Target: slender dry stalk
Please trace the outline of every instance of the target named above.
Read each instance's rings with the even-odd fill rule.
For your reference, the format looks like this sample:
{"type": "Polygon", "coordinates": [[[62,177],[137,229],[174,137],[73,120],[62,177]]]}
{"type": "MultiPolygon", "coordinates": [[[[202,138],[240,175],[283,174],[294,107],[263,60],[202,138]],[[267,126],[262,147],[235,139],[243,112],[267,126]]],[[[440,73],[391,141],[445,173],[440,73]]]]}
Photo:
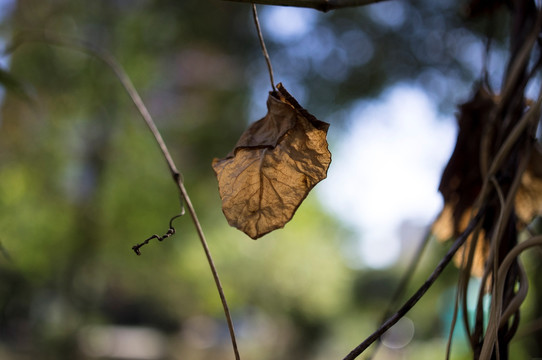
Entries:
{"type": "Polygon", "coordinates": [[[348,354],[343,360],[352,360],[356,358],[372,344],[382,335],[394,325],[413,308],[416,304],[424,295],[438,278],[454,256],[458,250],[466,241],[468,237],[475,228],[483,215],[483,210],[482,208],[471,221],[465,230],[454,242],[444,257],[440,261],[432,273],[424,283],[403,305],[399,310],[390,317],[374,332],[348,354]]]}
{"type": "Polygon", "coordinates": [[[457,323],[460,305],[462,310],[464,327],[468,338],[472,339],[468,316],[467,303],[468,288],[475,252],[479,239],[481,224],[479,223],[472,233],[471,241],[468,249],[463,249],[461,269],[458,280],[456,296],[454,302],[454,307],[451,326],[449,330],[446,348],[446,360],[450,360],[454,331],[457,323]],[[469,256],[464,256],[466,252],[469,256]]]}
{"type": "Polygon", "coordinates": [[[270,78],[271,85],[273,92],[277,92],[276,91],[273,72],[271,63],[269,55],[264,41],[263,36],[261,29],[257,12],[256,5],[252,3],[252,9],[253,17],[255,25],[259,39],[260,45],[267,65],[270,78]]]}
{"type": "Polygon", "coordinates": [[[104,62],[113,72],[126,91],[154,137],[159,147],[166,162],[173,179],[185,203],[193,222],[213,276],[217,290],[219,294],[228,326],[233,349],[236,360],[240,359],[232,318],[229,309],[220,279],[209,248],[201,225],[189,196],[183,183],[181,175],[176,166],[164,141],[153,119],[130,79],[122,67],[113,56],[103,49],[98,48],[91,44],[75,39],[65,37],[54,33],[43,31],[29,31],[22,32],[16,37],[12,45],[7,48],[6,53],[10,53],[23,44],[30,42],[39,42],[46,43],[80,51],[93,56],[104,62]]]}

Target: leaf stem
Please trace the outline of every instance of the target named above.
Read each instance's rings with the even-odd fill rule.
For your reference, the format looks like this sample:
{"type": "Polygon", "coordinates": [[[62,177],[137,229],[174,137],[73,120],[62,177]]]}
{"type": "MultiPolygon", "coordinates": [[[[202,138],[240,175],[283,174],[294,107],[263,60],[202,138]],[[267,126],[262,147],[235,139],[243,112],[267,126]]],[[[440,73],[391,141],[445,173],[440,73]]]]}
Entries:
{"type": "Polygon", "coordinates": [[[28,42],[43,42],[71,49],[75,49],[98,58],[102,61],[111,69],[126,91],[154,137],[168,166],[170,172],[185,202],[196,229],[197,233],[205,254],[219,294],[228,326],[235,358],[236,360],[240,360],[240,358],[233,323],[224,292],[210,251],[200,223],[189,196],[183,183],[182,178],[159,131],[156,126],[154,121],[130,79],[120,64],[105,50],[83,41],[64,37],[60,35],[45,31],[36,32],[34,31],[23,31],[16,39],[11,46],[7,48],[6,52],[14,51],[18,46],[28,42]]]}
{"type": "Polygon", "coordinates": [[[271,85],[273,92],[277,92],[276,91],[272,67],[269,55],[266,48],[261,29],[257,12],[256,6],[253,2],[252,7],[252,9],[253,17],[256,28],[258,35],[262,52],[266,61],[270,78],[271,85]]]}

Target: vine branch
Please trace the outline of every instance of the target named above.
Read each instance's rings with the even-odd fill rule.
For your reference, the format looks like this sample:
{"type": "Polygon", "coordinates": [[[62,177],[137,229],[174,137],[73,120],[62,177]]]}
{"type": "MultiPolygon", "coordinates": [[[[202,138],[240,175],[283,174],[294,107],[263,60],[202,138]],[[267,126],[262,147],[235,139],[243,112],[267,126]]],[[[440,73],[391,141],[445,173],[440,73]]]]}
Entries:
{"type": "Polygon", "coordinates": [[[253,2],[252,7],[253,18],[258,35],[260,43],[261,48],[267,65],[271,83],[271,85],[273,92],[277,92],[274,83],[274,77],[271,63],[269,55],[264,41],[263,36],[261,29],[257,12],[256,6],[253,2]]]}
{"type": "Polygon", "coordinates": [[[397,312],[390,317],[374,332],[348,354],[343,360],[352,360],[356,358],[372,344],[382,335],[394,325],[411,310],[433,284],[452,259],[455,254],[462,245],[463,245],[470,234],[475,228],[482,217],[484,211],[480,210],[474,218],[470,222],[468,226],[462,234],[457,238],[444,257],[440,261],[430,276],[422,285],[404,304],[397,312]]]}
{"type": "Polygon", "coordinates": [[[70,49],[74,49],[93,56],[102,61],[111,69],[124,88],[148,127],[155,139],[166,162],[173,179],[185,203],[196,229],[201,244],[203,248],[219,294],[228,326],[233,349],[236,360],[240,360],[240,358],[233,323],[224,292],[210,251],[202,228],[192,203],[184,185],[180,172],[178,171],[167,147],[149,112],[130,79],[122,67],[113,56],[103,49],[97,47],[90,43],[45,31],[34,31],[28,30],[22,32],[14,38],[13,43],[6,49],[5,53],[10,53],[16,50],[20,46],[29,42],[37,42],[46,43],[70,49]]]}
{"type": "Polygon", "coordinates": [[[167,238],[168,238],[176,233],[176,231],[172,224],[172,223],[175,219],[184,215],[184,207],[183,210],[180,214],[176,215],[170,219],[169,226],[169,228],[165,234],[161,236],[155,234],[146,239],[145,241],[132,247],[134,251],[138,256],[142,254],[141,253],[140,248],[145,245],[149,243],[151,239],[157,239],[158,241],[162,241],[167,238]]]}
{"type": "MultiPolygon", "coordinates": [[[[517,260],[517,258],[521,253],[529,248],[536,246],[542,246],[542,236],[537,236],[523,242],[515,246],[507,255],[500,266],[498,271],[501,278],[504,278],[513,262],[517,260]]],[[[487,327],[488,329],[493,328],[497,329],[504,325],[504,324],[508,318],[501,317],[500,312],[501,308],[491,307],[489,321],[487,327]]],[[[480,357],[480,359],[489,359],[494,345],[497,340],[496,335],[489,331],[484,341],[480,357]]],[[[496,286],[495,293],[501,297],[504,291],[505,283],[504,281],[500,281],[496,286]]],[[[509,317],[511,314],[507,311],[505,311],[509,317]]]]}

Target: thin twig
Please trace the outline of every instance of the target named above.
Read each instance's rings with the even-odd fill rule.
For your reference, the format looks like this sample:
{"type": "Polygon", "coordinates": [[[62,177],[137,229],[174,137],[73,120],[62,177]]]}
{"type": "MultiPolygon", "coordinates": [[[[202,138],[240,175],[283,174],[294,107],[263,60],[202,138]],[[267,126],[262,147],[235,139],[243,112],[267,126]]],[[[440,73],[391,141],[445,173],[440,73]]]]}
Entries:
{"type": "Polygon", "coordinates": [[[511,131],[497,152],[487,174],[488,179],[495,175],[513,147],[516,143],[516,142],[524,132],[528,125],[529,125],[533,122],[538,121],[540,115],[542,104],[542,87],[540,90],[538,99],[522,117],[517,123],[517,124],[511,131]]]}
{"type": "MultiPolygon", "coordinates": [[[[506,74],[506,78],[500,96],[500,100],[494,108],[489,117],[489,123],[487,127],[488,131],[493,131],[493,126],[496,121],[496,117],[502,115],[503,108],[509,104],[510,99],[518,90],[517,83],[529,60],[533,46],[538,38],[540,27],[542,20],[542,11],[538,16],[535,25],[529,35],[525,40],[522,47],[518,52],[513,60],[510,64],[506,74]]],[[[489,177],[496,174],[489,169],[489,141],[490,137],[487,133],[481,144],[481,150],[480,165],[482,174],[485,178],[489,171],[489,177]]],[[[507,140],[500,150],[508,151],[507,146],[513,144],[514,140],[511,137],[512,144],[507,140]]],[[[495,158],[501,160],[498,153],[495,158]]],[[[500,162],[493,162],[497,164],[500,166],[500,162]]],[[[536,65],[532,70],[536,69],[536,65]]]]}
{"type": "MultiPolygon", "coordinates": [[[[449,360],[451,355],[451,350],[453,338],[453,336],[458,318],[459,304],[459,299],[461,295],[460,292],[460,288],[458,284],[456,295],[454,301],[454,307],[453,311],[452,320],[449,331],[447,340],[445,356],[445,360],[449,360]]],[[[460,274],[460,279],[462,278],[462,274],[460,274]]]]}
{"type": "Polygon", "coordinates": [[[78,50],[96,57],[102,61],[111,69],[126,91],[153,135],[165,159],[171,174],[185,202],[196,229],[200,241],[203,248],[219,294],[228,326],[234,353],[236,360],[240,360],[240,358],[233,323],[224,292],[202,228],[188,194],[182,181],[181,175],[177,169],[166,145],[150,114],[130,79],[120,64],[106,51],[93,45],[79,40],[68,38],[49,32],[43,32],[25,31],[19,35],[11,46],[6,51],[12,52],[20,45],[27,42],[43,42],[71,49],[78,50]]]}
{"type": "MultiPolygon", "coordinates": [[[[512,314],[516,311],[526,295],[527,288],[525,278],[520,284],[520,288],[506,309],[502,312],[503,304],[503,294],[501,290],[508,281],[508,269],[511,265],[505,265],[505,260],[500,264],[498,264],[500,243],[504,235],[505,228],[509,221],[512,214],[515,197],[521,182],[522,175],[526,169],[530,158],[530,147],[527,145],[525,153],[518,167],[512,183],[505,198],[503,194],[500,186],[493,175],[490,180],[494,185],[499,201],[501,207],[497,221],[494,227],[495,230],[491,239],[491,253],[489,264],[493,264],[492,277],[492,299],[490,309],[490,321],[496,322],[498,326],[488,324],[486,333],[483,342],[480,359],[489,359],[494,346],[497,359],[500,357],[499,346],[499,340],[498,331],[503,326],[503,322],[508,320],[512,314]],[[508,266],[505,273],[503,270],[503,266],[508,266]],[[490,349],[488,344],[492,344],[490,349]]],[[[508,254],[512,253],[513,248],[508,254]]],[[[519,271],[523,271],[520,267],[519,271]]]]}
{"type": "Polygon", "coordinates": [[[514,58],[507,71],[504,85],[502,90],[501,97],[503,100],[501,103],[503,106],[506,102],[517,90],[515,86],[526,67],[537,39],[538,39],[542,22],[542,12],[539,12],[534,25],[531,31],[525,39],[520,50],[516,53],[514,58]]]}
{"type": "Polygon", "coordinates": [[[260,25],[256,7],[256,6],[253,2],[252,7],[252,9],[253,17],[256,28],[260,43],[261,48],[267,65],[270,78],[271,85],[273,92],[277,92],[274,83],[274,79],[272,67],[269,55],[267,51],[260,25]]]}
{"type": "Polygon", "coordinates": [[[452,259],[459,248],[463,245],[470,234],[477,225],[482,216],[483,211],[481,209],[476,216],[471,221],[463,233],[457,238],[444,257],[440,261],[435,269],[429,277],[419,289],[404,304],[398,311],[387,320],[374,332],[348,354],[343,360],[353,360],[358,356],[373,343],[383,334],[396,323],[419,301],[440,275],[452,259]]]}
{"type": "MultiPolygon", "coordinates": [[[[495,176],[491,176],[490,181],[493,184],[499,200],[500,208],[498,218],[494,228],[495,230],[490,241],[491,247],[491,251],[493,255],[492,288],[492,296],[491,307],[498,303],[497,308],[501,309],[503,300],[502,297],[495,297],[496,285],[499,281],[498,262],[500,258],[499,253],[500,245],[504,235],[505,225],[508,221],[504,223],[506,203],[502,190],[495,176]]],[[[500,360],[500,347],[498,333],[498,327],[488,327],[486,331],[486,338],[490,332],[494,332],[495,338],[495,350],[496,360],[500,360]]],[[[516,193],[511,191],[509,193],[509,198],[514,199],[511,195],[516,193]]],[[[488,268],[492,264],[488,263],[488,268]]],[[[506,281],[503,277],[502,282],[506,281]]],[[[518,172],[516,176],[520,175],[518,172]]]]}
{"type": "Polygon", "coordinates": [[[472,344],[472,337],[468,317],[467,304],[468,288],[471,275],[474,257],[478,243],[480,240],[480,222],[472,233],[470,244],[466,244],[461,251],[461,269],[458,280],[457,290],[454,302],[454,309],[446,347],[446,360],[450,359],[453,339],[453,336],[458,319],[459,307],[461,305],[464,326],[467,336],[472,344]],[[469,256],[465,256],[467,252],[469,256]]]}
{"type": "Polygon", "coordinates": [[[153,235],[148,238],[143,242],[135,245],[132,248],[137,255],[141,255],[141,253],[140,248],[147,244],[153,239],[157,239],[158,241],[162,241],[172,236],[176,233],[176,231],[172,224],[175,219],[184,215],[184,207],[183,210],[180,214],[176,215],[171,218],[169,223],[169,227],[167,231],[164,235],[160,236],[156,234],[153,235]]]}
{"type": "Polygon", "coordinates": [[[518,289],[516,293],[506,308],[502,313],[501,321],[499,326],[501,327],[505,325],[512,316],[517,312],[518,312],[520,307],[527,296],[529,287],[528,282],[528,278],[525,269],[518,259],[519,279],[519,285],[518,289]]]}
{"type": "MultiPolygon", "coordinates": [[[[476,315],[476,323],[472,338],[473,342],[483,338],[483,353],[480,357],[481,359],[489,357],[494,346],[498,346],[498,327],[488,326],[484,339],[483,335],[483,320],[482,299],[486,281],[490,275],[493,283],[491,309],[495,321],[507,319],[501,311],[503,299],[495,294],[497,285],[505,282],[507,277],[499,278],[501,272],[497,271],[498,261],[497,250],[505,229],[505,225],[509,222],[519,180],[524,169],[516,172],[515,186],[508,190],[507,202],[503,202],[503,195],[495,176],[503,164],[509,157],[512,150],[527,128],[539,120],[542,101],[542,90],[537,100],[515,125],[501,145],[495,155],[491,164],[489,162],[489,136],[485,137],[482,143],[481,172],[484,178],[484,182],[479,200],[486,199],[490,188],[489,183],[493,181],[501,206],[498,220],[494,227],[491,243],[491,250],[486,264],[493,264],[493,270],[490,265],[486,267],[479,293],[476,315]]],[[[498,116],[505,116],[502,111],[510,102],[513,95],[518,89],[524,89],[528,79],[533,75],[537,66],[535,65],[523,83],[518,85],[519,80],[526,68],[533,48],[538,38],[542,17],[540,12],[532,31],[523,43],[521,50],[516,53],[507,70],[506,77],[501,94],[501,99],[492,112],[488,128],[493,128],[498,116]]],[[[526,289],[521,283],[521,294],[517,293],[511,301],[514,305],[522,301],[521,296],[526,289]]],[[[506,310],[508,315],[515,309],[510,307],[510,311],[506,310]]],[[[499,351],[494,355],[499,356],[499,351]]]]}
{"type": "Polygon", "coordinates": [[[465,268],[461,272],[458,286],[462,292],[461,302],[463,322],[468,337],[471,342],[471,346],[473,343],[473,337],[468,314],[469,314],[467,300],[468,302],[468,289],[471,276],[474,259],[476,253],[476,249],[479,245],[482,246],[484,241],[485,233],[482,229],[481,221],[473,232],[471,238],[472,245],[470,247],[469,254],[465,268]]]}

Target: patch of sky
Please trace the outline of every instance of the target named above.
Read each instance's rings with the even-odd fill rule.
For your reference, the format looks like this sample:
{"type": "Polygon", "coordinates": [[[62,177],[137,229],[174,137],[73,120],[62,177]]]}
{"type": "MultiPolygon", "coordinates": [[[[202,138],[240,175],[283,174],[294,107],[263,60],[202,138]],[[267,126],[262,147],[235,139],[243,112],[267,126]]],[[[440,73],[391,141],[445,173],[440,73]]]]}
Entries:
{"type": "Polygon", "coordinates": [[[424,58],[425,61],[432,63],[441,63],[445,54],[443,45],[441,39],[442,33],[435,31],[428,31],[426,35],[423,39],[420,45],[422,51],[419,52],[424,58]]]}
{"type": "Polygon", "coordinates": [[[311,60],[315,65],[322,61],[329,56],[333,49],[336,45],[336,38],[332,30],[328,28],[324,27],[316,27],[312,33],[306,37],[304,39],[302,46],[299,50],[306,54],[311,60]]]}
{"type": "Polygon", "coordinates": [[[348,58],[346,52],[343,48],[335,47],[331,53],[322,61],[316,64],[315,65],[317,72],[324,78],[330,81],[337,82],[341,82],[345,80],[347,76],[349,71],[348,64],[348,58]]]}
{"type": "Polygon", "coordinates": [[[15,0],[0,0],[0,20],[3,20],[10,15],[14,8],[15,4],[15,0]]]}
{"type": "Polygon", "coordinates": [[[449,51],[464,67],[470,71],[472,75],[480,76],[483,64],[483,56],[485,50],[485,46],[481,39],[477,37],[466,29],[456,29],[451,31],[446,35],[445,44],[449,51]]]}
{"type": "Polygon", "coordinates": [[[269,35],[270,39],[279,42],[289,43],[304,36],[313,31],[313,29],[319,14],[311,9],[307,9],[291,7],[269,6],[271,7],[265,7],[260,16],[263,28],[265,32],[264,36],[269,35]]]}
{"type": "Polygon", "coordinates": [[[345,50],[348,63],[349,66],[360,66],[364,65],[370,61],[374,54],[374,48],[373,43],[366,33],[361,30],[351,30],[339,36],[338,43],[339,47],[345,50]]]}
{"type": "Polygon", "coordinates": [[[489,81],[491,88],[498,92],[502,85],[502,81],[506,67],[506,64],[508,56],[508,50],[501,46],[495,44],[490,48],[490,53],[488,59],[488,63],[487,68],[489,81]]]}
{"type": "Polygon", "coordinates": [[[439,104],[439,111],[450,116],[454,115],[457,111],[457,106],[467,100],[473,91],[473,85],[463,80],[460,73],[457,69],[451,68],[442,70],[432,68],[422,71],[416,78],[415,83],[424,88],[427,95],[435,104],[439,104]]]}
{"type": "Polygon", "coordinates": [[[400,84],[388,89],[379,99],[360,102],[351,109],[349,126],[339,143],[332,144],[333,160],[327,179],[317,189],[322,201],[331,211],[357,231],[359,239],[358,248],[360,264],[378,268],[391,265],[401,253],[400,226],[406,219],[428,224],[436,215],[443,203],[437,190],[441,172],[452,151],[456,134],[455,121],[451,116],[443,118],[438,112],[436,105],[421,88],[400,84]]]}
{"type": "Polygon", "coordinates": [[[402,26],[405,21],[406,17],[405,5],[400,1],[385,1],[383,2],[375,3],[368,7],[368,11],[371,18],[376,22],[380,24],[388,27],[392,29],[396,29],[402,26]]]}
{"type": "Polygon", "coordinates": [[[528,98],[535,100],[539,97],[541,89],[541,86],[540,79],[537,79],[537,81],[530,81],[527,85],[525,93],[528,98]]]}

